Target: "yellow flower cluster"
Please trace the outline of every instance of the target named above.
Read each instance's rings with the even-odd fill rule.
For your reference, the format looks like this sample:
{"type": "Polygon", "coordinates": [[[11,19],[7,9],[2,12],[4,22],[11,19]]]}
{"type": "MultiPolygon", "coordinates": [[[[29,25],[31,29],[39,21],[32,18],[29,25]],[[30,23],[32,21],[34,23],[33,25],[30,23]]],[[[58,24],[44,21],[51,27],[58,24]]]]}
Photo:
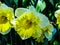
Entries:
{"type": "Polygon", "coordinates": [[[57,20],[58,27],[60,28],[60,10],[56,10],[58,11],[55,11],[55,16],[57,20]]]}
{"type": "Polygon", "coordinates": [[[45,37],[49,40],[48,41],[52,39],[53,32],[54,30],[54,26],[53,28],[52,23],[51,25],[47,17],[44,15],[35,11],[34,7],[31,6],[29,9],[21,8],[17,8],[15,12],[15,16],[17,17],[14,24],[16,32],[17,32],[22,39],[23,40],[27,39],[31,37],[34,37],[32,38],[36,39],[36,41],[40,42],[44,42],[43,41],[45,37]],[[32,9],[32,10],[31,11],[31,9],[32,9]]]}
{"type": "Polygon", "coordinates": [[[8,33],[9,31],[10,33],[11,26],[10,22],[14,19],[14,16],[13,9],[9,7],[3,3],[0,2],[0,33],[4,35],[8,33]]]}
{"type": "MultiPolygon", "coordinates": [[[[42,42],[43,42],[45,37],[46,39],[47,37],[48,41],[52,39],[53,33],[57,31],[53,29],[55,28],[52,26],[52,23],[51,25],[47,17],[44,15],[40,13],[36,12],[35,8],[32,6],[28,8],[30,9],[22,8],[17,8],[15,11],[15,16],[17,17],[15,20],[14,16],[13,9],[9,7],[3,3],[0,2],[0,33],[4,35],[8,33],[8,31],[9,33],[12,25],[12,23],[15,30],[21,38],[23,40],[27,39],[31,37],[34,37],[32,38],[37,40],[35,41],[42,42]]],[[[58,17],[59,17],[59,16],[58,15],[58,17]]],[[[58,21],[59,21],[59,20],[58,19],[58,21]]]]}

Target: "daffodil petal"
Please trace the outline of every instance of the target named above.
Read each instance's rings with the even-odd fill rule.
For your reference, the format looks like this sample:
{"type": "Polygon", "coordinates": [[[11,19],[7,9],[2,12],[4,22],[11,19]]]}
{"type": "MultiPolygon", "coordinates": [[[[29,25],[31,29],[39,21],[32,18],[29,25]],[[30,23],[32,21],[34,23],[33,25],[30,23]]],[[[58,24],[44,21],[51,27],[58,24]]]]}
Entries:
{"type": "Polygon", "coordinates": [[[57,23],[59,28],[60,28],[60,9],[56,11],[55,12],[55,16],[57,20],[56,23],[57,23]]]}
{"type": "Polygon", "coordinates": [[[52,38],[52,33],[49,32],[49,34],[45,33],[45,35],[49,42],[52,38]]]}
{"type": "Polygon", "coordinates": [[[18,17],[22,15],[24,13],[28,11],[28,9],[24,8],[17,8],[15,11],[15,16],[18,17]]]}
{"type": "Polygon", "coordinates": [[[4,35],[8,34],[11,30],[11,28],[9,29],[5,32],[0,32],[3,36],[4,35]]]}
{"type": "Polygon", "coordinates": [[[56,10],[58,11],[55,11],[55,17],[57,18],[58,15],[60,15],[60,10],[56,10]]]}
{"type": "Polygon", "coordinates": [[[56,32],[56,30],[51,24],[46,28],[48,28],[47,31],[49,31],[44,33],[46,37],[48,40],[49,41],[50,41],[56,32]]]}
{"type": "Polygon", "coordinates": [[[34,5],[33,7],[32,5],[28,7],[29,10],[33,12],[36,12],[35,7],[34,9],[34,5]]]}
{"type": "Polygon", "coordinates": [[[1,4],[0,5],[0,9],[5,9],[9,7],[5,4],[3,3],[1,4]]]}
{"type": "Polygon", "coordinates": [[[39,19],[40,17],[40,23],[41,21],[40,26],[42,28],[43,28],[50,24],[48,19],[44,14],[37,12],[33,6],[29,6],[29,10],[35,14],[39,19]],[[46,22],[47,22],[47,23],[46,24],[46,22]]]}

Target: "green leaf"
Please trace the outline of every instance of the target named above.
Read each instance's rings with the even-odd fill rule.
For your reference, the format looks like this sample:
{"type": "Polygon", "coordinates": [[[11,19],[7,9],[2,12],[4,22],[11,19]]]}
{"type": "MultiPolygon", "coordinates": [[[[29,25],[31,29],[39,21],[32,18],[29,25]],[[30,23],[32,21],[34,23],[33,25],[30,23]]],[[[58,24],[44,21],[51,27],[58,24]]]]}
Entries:
{"type": "Polygon", "coordinates": [[[14,0],[14,1],[16,5],[17,7],[18,5],[18,0],[14,0]]]}
{"type": "Polygon", "coordinates": [[[54,20],[54,16],[52,16],[52,20],[54,20]]]}
{"type": "Polygon", "coordinates": [[[34,45],[33,41],[31,41],[31,45],[34,45]]]}
{"type": "Polygon", "coordinates": [[[10,7],[12,7],[12,3],[11,5],[10,0],[6,1],[8,0],[4,0],[4,1],[6,4],[7,5],[10,7]]]}
{"type": "Polygon", "coordinates": [[[22,0],[22,6],[26,8],[26,7],[30,5],[31,1],[32,0],[22,0]]]}
{"type": "Polygon", "coordinates": [[[7,45],[11,45],[9,44],[7,43],[7,45]]]}
{"type": "Polygon", "coordinates": [[[58,42],[59,41],[54,41],[53,45],[59,45],[58,42]]]}
{"type": "Polygon", "coordinates": [[[52,15],[51,11],[49,14],[49,17],[53,16],[52,15]]]}
{"type": "Polygon", "coordinates": [[[31,3],[34,5],[35,2],[32,0],[31,1],[31,3]]]}
{"type": "Polygon", "coordinates": [[[58,9],[60,9],[60,2],[56,3],[55,7],[58,9]]]}
{"type": "Polygon", "coordinates": [[[49,2],[53,5],[54,5],[54,1],[53,0],[49,0],[49,2]]]}
{"type": "Polygon", "coordinates": [[[46,8],[46,4],[43,0],[43,2],[39,0],[38,1],[36,6],[36,10],[39,12],[40,10],[41,12],[46,8]]]}
{"type": "Polygon", "coordinates": [[[26,5],[27,0],[22,0],[22,5],[26,5]]]}

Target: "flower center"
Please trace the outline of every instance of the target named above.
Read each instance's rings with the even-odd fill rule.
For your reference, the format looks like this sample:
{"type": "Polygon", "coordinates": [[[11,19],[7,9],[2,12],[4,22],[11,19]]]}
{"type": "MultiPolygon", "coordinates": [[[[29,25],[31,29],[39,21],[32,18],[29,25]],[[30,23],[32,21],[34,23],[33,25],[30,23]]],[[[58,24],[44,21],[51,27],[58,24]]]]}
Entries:
{"type": "Polygon", "coordinates": [[[25,27],[26,26],[25,28],[27,29],[31,27],[32,26],[32,22],[28,20],[27,19],[26,23],[25,27]]]}
{"type": "Polygon", "coordinates": [[[0,24],[6,23],[8,20],[6,19],[8,18],[4,16],[0,16],[0,24]]]}

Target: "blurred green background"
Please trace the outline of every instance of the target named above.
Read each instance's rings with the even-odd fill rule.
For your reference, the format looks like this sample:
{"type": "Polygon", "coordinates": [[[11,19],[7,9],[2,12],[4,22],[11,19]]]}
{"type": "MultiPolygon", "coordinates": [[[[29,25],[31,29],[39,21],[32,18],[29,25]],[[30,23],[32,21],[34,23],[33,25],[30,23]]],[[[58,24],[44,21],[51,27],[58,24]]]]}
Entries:
{"type": "Polygon", "coordinates": [[[56,23],[56,19],[54,15],[54,14],[56,10],[60,9],[59,4],[60,6],[60,0],[0,0],[3,4],[4,3],[10,7],[12,7],[14,10],[15,12],[15,9],[21,7],[28,8],[28,6],[33,5],[35,7],[36,11],[37,11],[44,14],[48,17],[49,21],[52,22],[52,23],[57,30],[56,34],[54,36],[51,41],[49,41],[46,39],[45,38],[44,42],[39,42],[41,43],[36,42],[35,40],[31,38],[26,40],[22,40],[19,36],[12,27],[12,29],[11,29],[10,33],[9,33],[6,35],[4,35],[0,34],[0,45],[60,45],[60,30],[57,25],[56,23]]]}

